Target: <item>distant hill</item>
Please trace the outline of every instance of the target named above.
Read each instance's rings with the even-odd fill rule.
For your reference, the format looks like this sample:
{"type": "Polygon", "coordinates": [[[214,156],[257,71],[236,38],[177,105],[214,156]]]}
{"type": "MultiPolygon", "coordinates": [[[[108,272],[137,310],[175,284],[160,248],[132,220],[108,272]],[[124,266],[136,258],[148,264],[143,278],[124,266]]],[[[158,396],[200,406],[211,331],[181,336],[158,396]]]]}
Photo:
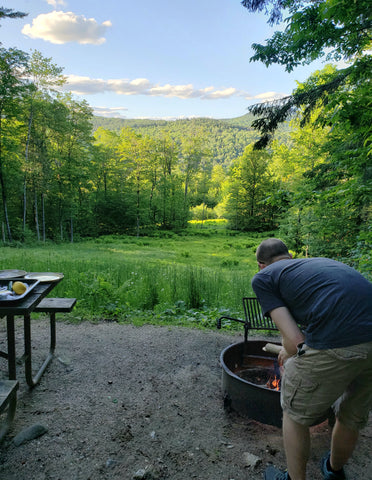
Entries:
{"type": "Polygon", "coordinates": [[[171,124],[176,124],[180,123],[182,124],[192,122],[196,124],[215,123],[219,123],[240,128],[247,128],[251,129],[251,124],[254,118],[252,114],[248,113],[239,117],[228,119],[213,119],[205,117],[202,117],[190,119],[170,120],[140,119],[134,119],[112,118],[97,116],[93,117],[93,126],[94,130],[100,127],[114,131],[120,131],[122,128],[127,127],[135,129],[150,127],[165,127],[171,124]]]}
{"type": "MultiPolygon", "coordinates": [[[[243,152],[246,146],[260,138],[258,134],[251,126],[254,116],[249,113],[239,117],[228,119],[220,119],[200,118],[172,120],[130,119],[110,118],[95,116],[93,119],[93,125],[94,131],[100,127],[111,131],[120,132],[122,128],[130,128],[142,135],[147,135],[153,138],[164,135],[168,136],[176,141],[186,136],[191,136],[198,132],[203,132],[203,134],[208,140],[213,156],[213,164],[217,163],[229,167],[235,158],[239,157],[243,152]]],[[[287,127],[281,130],[278,135],[286,137],[287,127]]]]}

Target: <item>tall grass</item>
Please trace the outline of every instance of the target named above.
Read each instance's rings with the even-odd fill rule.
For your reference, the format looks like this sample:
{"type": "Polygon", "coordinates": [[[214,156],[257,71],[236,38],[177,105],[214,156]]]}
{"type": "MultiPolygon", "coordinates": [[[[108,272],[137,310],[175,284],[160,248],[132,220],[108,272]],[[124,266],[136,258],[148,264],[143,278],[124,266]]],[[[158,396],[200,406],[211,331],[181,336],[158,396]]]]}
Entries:
{"type": "Polygon", "coordinates": [[[135,312],[139,315],[145,313],[161,317],[181,313],[194,316],[193,310],[201,312],[213,312],[214,317],[221,311],[241,312],[241,300],[243,296],[252,294],[251,279],[257,270],[254,252],[261,240],[260,236],[238,235],[234,236],[213,232],[186,236],[171,236],[167,238],[104,237],[75,244],[49,245],[15,249],[7,247],[1,248],[0,269],[21,269],[31,272],[41,271],[62,272],[65,278],[53,291],[53,295],[59,296],[76,297],[78,301],[73,316],[88,318],[124,319],[135,312]]]}

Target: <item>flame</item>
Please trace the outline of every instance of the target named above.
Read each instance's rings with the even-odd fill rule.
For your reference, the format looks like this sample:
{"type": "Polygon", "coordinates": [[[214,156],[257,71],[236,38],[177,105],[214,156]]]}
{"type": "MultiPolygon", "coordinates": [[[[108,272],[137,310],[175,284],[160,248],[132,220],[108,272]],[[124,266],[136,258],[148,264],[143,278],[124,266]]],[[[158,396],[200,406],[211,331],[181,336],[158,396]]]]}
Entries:
{"type": "Polygon", "coordinates": [[[280,389],[280,377],[279,379],[276,375],[275,378],[268,381],[266,385],[270,389],[279,391],[280,389]]]}
{"type": "Polygon", "coordinates": [[[274,389],[279,391],[280,385],[280,379],[279,379],[275,376],[274,380],[272,382],[272,386],[274,389]]]}

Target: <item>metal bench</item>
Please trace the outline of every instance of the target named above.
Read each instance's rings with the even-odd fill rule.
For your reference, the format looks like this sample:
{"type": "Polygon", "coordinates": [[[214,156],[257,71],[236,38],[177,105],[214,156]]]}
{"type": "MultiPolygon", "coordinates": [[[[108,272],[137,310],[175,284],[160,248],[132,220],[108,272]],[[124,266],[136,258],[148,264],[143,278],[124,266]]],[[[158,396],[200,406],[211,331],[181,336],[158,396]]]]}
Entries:
{"type": "Polygon", "coordinates": [[[31,339],[31,329],[30,322],[25,323],[25,371],[27,384],[31,387],[34,387],[39,381],[45,370],[53,358],[56,345],[56,318],[55,320],[56,313],[61,312],[67,313],[72,311],[76,303],[76,298],[44,298],[37,306],[34,310],[34,312],[43,313],[49,313],[50,317],[50,344],[49,353],[44,362],[35,376],[32,375],[31,339]]]}
{"type": "Polygon", "coordinates": [[[238,322],[244,324],[244,339],[245,343],[247,342],[249,330],[256,330],[275,331],[279,331],[275,324],[269,316],[265,316],[262,311],[261,307],[256,297],[243,297],[243,307],[245,316],[245,320],[240,319],[227,316],[220,317],[217,321],[217,328],[221,330],[222,324],[223,319],[230,320],[238,322]]]}
{"type": "Polygon", "coordinates": [[[0,380],[0,414],[6,413],[6,419],[0,427],[0,441],[4,438],[14,418],[16,410],[17,398],[17,390],[19,386],[18,381],[12,380],[0,380]]]}

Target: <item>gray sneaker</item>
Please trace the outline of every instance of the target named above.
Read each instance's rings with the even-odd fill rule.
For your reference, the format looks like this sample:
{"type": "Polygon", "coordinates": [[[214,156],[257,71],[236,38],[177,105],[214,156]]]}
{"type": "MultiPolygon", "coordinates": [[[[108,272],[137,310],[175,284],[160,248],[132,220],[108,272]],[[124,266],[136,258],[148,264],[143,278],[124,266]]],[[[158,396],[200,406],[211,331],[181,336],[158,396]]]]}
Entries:
{"type": "Polygon", "coordinates": [[[273,466],[269,466],[265,471],[264,476],[264,480],[288,480],[288,474],[287,472],[283,472],[273,466]]]}
{"type": "Polygon", "coordinates": [[[327,462],[330,457],[330,452],[328,452],[323,458],[321,462],[321,472],[322,470],[324,480],[346,480],[346,476],[343,469],[335,473],[327,469],[327,462]]]}

